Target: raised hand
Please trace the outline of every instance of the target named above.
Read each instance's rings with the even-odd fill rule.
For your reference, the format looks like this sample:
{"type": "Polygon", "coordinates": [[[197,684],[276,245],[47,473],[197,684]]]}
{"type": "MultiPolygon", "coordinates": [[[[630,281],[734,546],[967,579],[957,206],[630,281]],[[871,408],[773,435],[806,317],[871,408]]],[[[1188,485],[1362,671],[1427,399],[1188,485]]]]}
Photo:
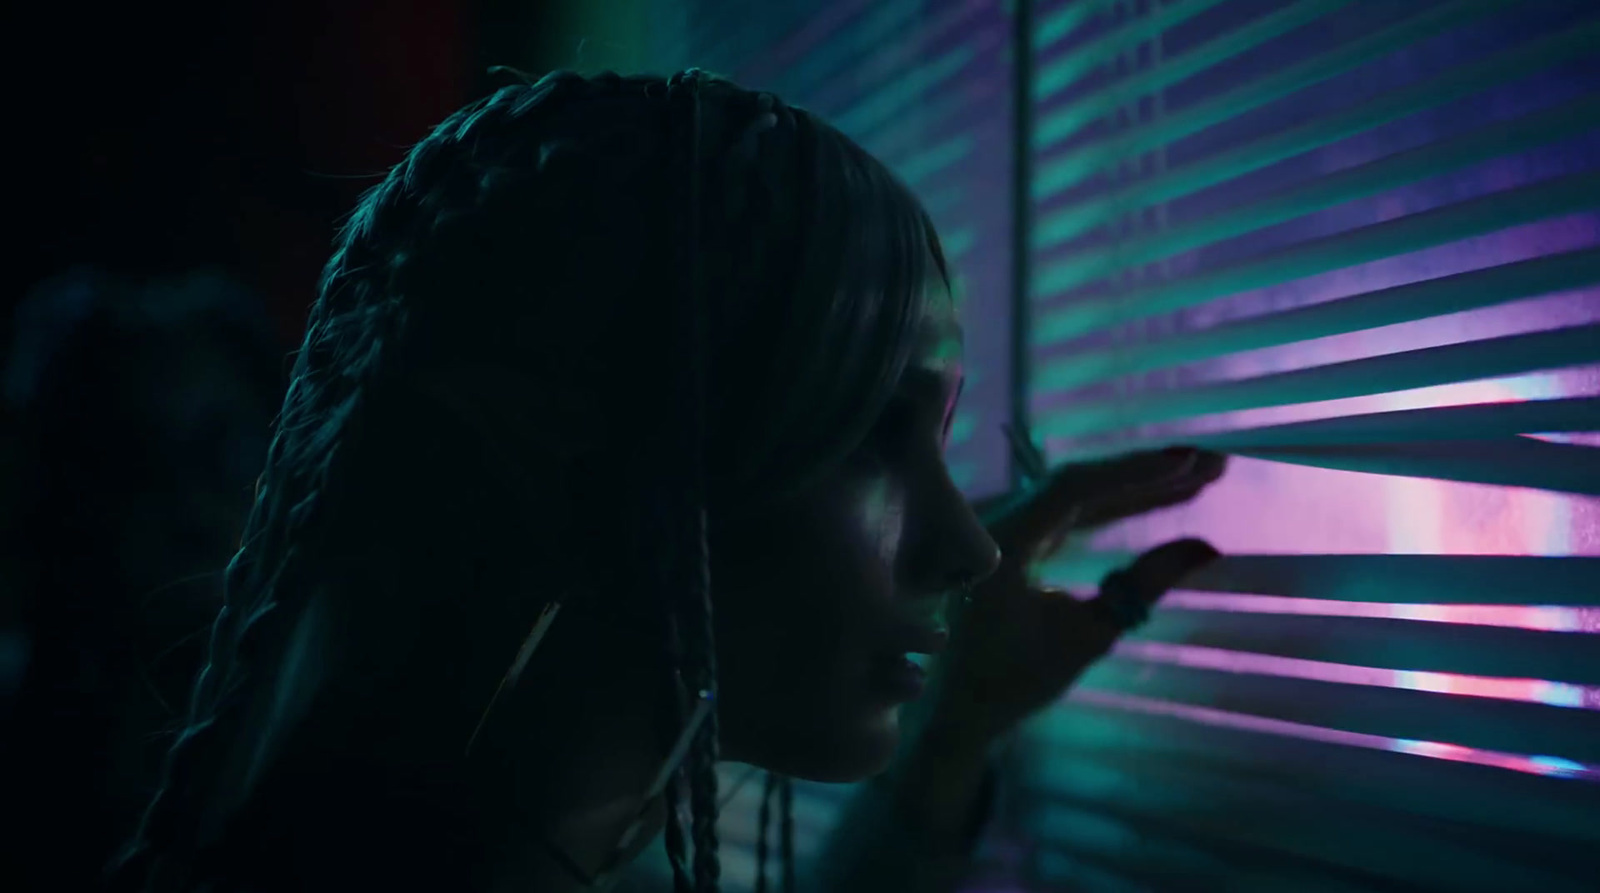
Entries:
{"type": "Polygon", "coordinates": [[[1107,652],[1122,633],[1141,622],[1154,602],[1189,574],[1218,557],[1218,552],[1202,540],[1188,539],[1166,543],[1141,555],[1130,567],[1107,577],[1097,598],[1085,600],[1032,583],[1031,564],[1055,551],[1070,533],[1188,501],[1221,476],[1227,460],[1220,454],[1186,448],[1136,453],[1105,461],[1062,466],[1026,494],[986,508],[985,519],[1004,556],[999,571],[977,586],[955,620],[950,647],[941,660],[932,702],[927,707],[930,721],[945,728],[959,728],[964,739],[987,742],[1008,731],[1026,716],[1058,699],[1091,664],[1107,652]]]}

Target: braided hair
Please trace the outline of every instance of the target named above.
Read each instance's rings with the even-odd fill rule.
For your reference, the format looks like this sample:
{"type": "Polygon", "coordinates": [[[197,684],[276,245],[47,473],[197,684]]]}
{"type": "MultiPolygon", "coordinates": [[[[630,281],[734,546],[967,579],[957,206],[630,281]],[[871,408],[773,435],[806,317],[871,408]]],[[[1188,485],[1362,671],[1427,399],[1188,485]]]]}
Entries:
{"type": "MultiPolygon", "coordinates": [[[[418,557],[517,554],[517,518],[554,509],[574,528],[557,552],[579,554],[617,519],[584,512],[584,503],[610,503],[563,487],[609,485],[637,503],[628,523],[636,546],[619,592],[657,593],[641,610],[659,621],[670,678],[667,734],[683,727],[688,692],[716,699],[717,671],[710,582],[709,511],[734,492],[796,489],[860,442],[910,357],[926,277],[944,274],[930,223],[910,194],[860,148],[804,111],[693,70],[669,79],[562,73],[506,87],[450,116],[363,198],[344,226],[323,275],[239,550],[224,572],[225,594],[185,721],[166,758],[162,782],[113,877],[131,889],[226,891],[295,883],[240,855],[263,831],[267,806],[301,790],[266,780],[294,759],[310,764],[353,744],[355,708],[374,725],[381,691],[405,690],[408,705],[464,714],[446,680],[487,678],[516,643],[505,637],[594,567],[576,560],[568,578],[528,580],[522,561],[454,564],[418,557]],[[468,358],[490,357],[492,411],[431,414],[425,399],[468,358]],[[601,408],[638,384],[640,368],[672,370],[669,399],[646,401],[630,437],[601,408]],[[616,257],[619,243],[675,270],[662,299],[619,300],[662,285],[616,257]],[[529,455],[581,470],[560,486],[530,483],[529,455]],[[550,283],[531,281],[528,254],[553,270],[550,283]],[[605,182],[631,205],[606,205],[605,182]],[[472,581],[471,599],[441,594],[472,581]],[[579,300],[556,300],[566,287],[586,290],[579,300]],[[463,420],[481,437],[456,437],[463,420]],[[439,521],[445,505],[459,526],[439,521]]],[[[666,842],[678,892],[718,890],[717,797],[718,726],[712,709],[667,791],[666,842]],[[677,807],[688,800],[687,836],[677,807]]],[[[472,851],[475,826],[450,815],[451,839],[426,844],[472,851]]],[[[337,762],[321,778],[342,781],[355,770],[337,762]]]]}
{"type": "Polygon", "coordinates": [[[776,794],[779,801],[780,827],[779,832],[781,893],[795,893],[796,879],[793,845],[794,840],[792,779],[777,773],[767,772],[758,817],[758,828],[756,862],[756,893],[769,893],[766,868],[769,852],[769,832],[772,800],[776,794]]]}

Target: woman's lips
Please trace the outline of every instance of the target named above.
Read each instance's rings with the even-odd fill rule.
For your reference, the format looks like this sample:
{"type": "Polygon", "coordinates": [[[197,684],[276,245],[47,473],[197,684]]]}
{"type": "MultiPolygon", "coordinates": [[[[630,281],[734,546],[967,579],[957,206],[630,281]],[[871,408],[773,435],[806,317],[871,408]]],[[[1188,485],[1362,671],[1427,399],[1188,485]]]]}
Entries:
{"type": "Polygon", "coordinates": [[[936,655],[947,647],[949,639],[949,629],[941,625],[922,621],[908,621],[897,625],[888,638],[891,645],[886,650],[896,655],[901,655],[906,653],[936,655]]]}
{"type": "Polygon", "coordinates": [[[926,671],[903,654],[883,657],[875,661],[871,675],[872,685],[876,693],[888,700],[898,703],[917,699],[924,692],[927,682],[926,671]]]}
{"type": "Polygon", "coordinates": [[[922,694],[927,684],[927,672],[918,660],[913,659],[910,655],[937,655],[947,647],[950,633],[946,627],[928,620],[908,619],[897,623],[886,638],[886,646],[873,660],[870,676],[875,694],[890,702],[897,703],[914,700],[922,694]]]}

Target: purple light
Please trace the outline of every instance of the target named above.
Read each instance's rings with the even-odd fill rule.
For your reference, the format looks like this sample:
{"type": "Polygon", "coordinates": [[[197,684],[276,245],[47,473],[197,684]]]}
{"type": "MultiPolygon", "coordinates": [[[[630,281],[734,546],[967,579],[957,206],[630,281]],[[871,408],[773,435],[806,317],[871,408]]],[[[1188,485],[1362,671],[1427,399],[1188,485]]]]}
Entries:
{"type": "Polygon", "coordinates": [[[1600,687],[1541,680],[1377,668],[1199,646],[1149,641],[1123,641],[1112,649],[1119,656],[1151,662],[1236,673],[1248,673],[1280,677],[1481,697],[1600,711],[1600,687]]]}
{"type": "Polygon", "coordinates": [[[1163,609],[1310,616],[1374,618],[1509,628],[1551,632],[1600,633],[1600,607],[1586,607],[1489,605],[1453,605],[1359,602],[1227,593],[1181,591],[1168,594],[1160,602],[1163,609]]]}
{"type": "Polygon", "coordinates": [[[1520,755],[1435,742],[1420,741],[1345,731],[1192,705],[1103,691],[1079,688],[1068,695],[1069,702],[1153,715],[1162,715],[1210,726],[1248,731],[1480,765],[1545,776],[1600,782],[1600,767],[1556,757],[1520,755]]]}

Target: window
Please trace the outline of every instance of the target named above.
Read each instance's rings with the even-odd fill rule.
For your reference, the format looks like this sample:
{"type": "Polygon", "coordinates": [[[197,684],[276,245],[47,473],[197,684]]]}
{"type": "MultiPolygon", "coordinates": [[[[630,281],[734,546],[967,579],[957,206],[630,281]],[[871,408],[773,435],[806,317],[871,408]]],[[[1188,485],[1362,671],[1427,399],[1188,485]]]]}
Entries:
{"type": "MultiPolygon", "coordinates": [[[[690,3],[677,54],[819,111],[890,163],[926,200],[961,272],[973,373],[951,460],[975,497],[1003,490],[1009,477],[1001,428],[1020,406],[1050,460],[1061,463],[1182,441],[1234,453],[1231,475],[1194,504],[1118,526],[1070,545],[1044,576],[1083,591],[1137,550],[1178,535],[1204,534],[1228,553],[1017,738],[1010,796],[984,874],[1040,890],[1591,890],[1600,831],[1600,406],[1600,5],[1579,0],[975,0],[785,1],[758,6],[690,3]],[[1011,199],[1014,156],[1032,194],[1021,209],[1011,199]],[[1016,56],[1019,18],[1030,37],[1026,56],[1016,56]],[[1014,95],[1031,97],[1018,121],[1009,114],[1014,95]],[[1026,279],[1013,314],[1012,270],[1026,279]]],[[[732,771],[724,835],[730,888],[749,881],[759,785],[732,771]]],[[[806,784],[797,787],[799,854],[815,850],[847,790],[806,784]]]]}
{"type": "Polygon", "coordinates": [[[1083,587],[1132,552],[1176,535],[1204,534],[1230,555],[1089,673],[1069,701],[1031,728],[1014,828],[1036,844],[1025,870],[1039,889],[1577,889],[1592,883],[1600,801],[1600,451],[1581,432],[1600,430],[1600,7],[1578,2],[1085,2],[1041,3],[1035,13],[1029,401],[1035,434],[1055,462],[1177,442],[1197,442],[1236,454],[1229,477],[1193,505],[1106,530],[1051,566],[1050,578],[1083,587]]]}

